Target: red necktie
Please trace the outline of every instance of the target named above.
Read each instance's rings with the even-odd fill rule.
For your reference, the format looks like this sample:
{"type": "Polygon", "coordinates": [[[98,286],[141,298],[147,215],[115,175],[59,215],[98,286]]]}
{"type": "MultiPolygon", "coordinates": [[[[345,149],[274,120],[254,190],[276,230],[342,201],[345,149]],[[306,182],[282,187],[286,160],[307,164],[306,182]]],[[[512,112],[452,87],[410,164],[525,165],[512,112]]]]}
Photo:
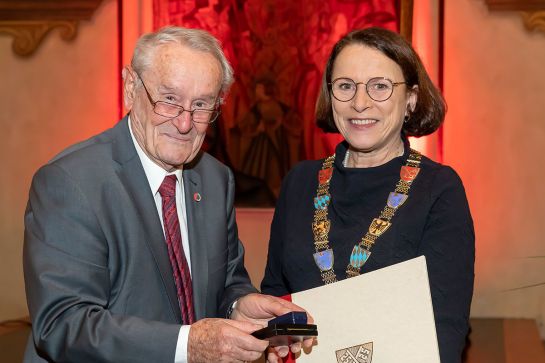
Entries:
{"type": "Polygon", "coordinates": [[[167,175],[159,189],[162,200],[163,221],[168,252],[174,276],[182,319],[183,324],[191,324],[195,321],[192,294],[192,283],[188,264],[184,254],[181,238],[181,234],[176,205],[176,182],[177,180],[175,175],[167,175]]]}

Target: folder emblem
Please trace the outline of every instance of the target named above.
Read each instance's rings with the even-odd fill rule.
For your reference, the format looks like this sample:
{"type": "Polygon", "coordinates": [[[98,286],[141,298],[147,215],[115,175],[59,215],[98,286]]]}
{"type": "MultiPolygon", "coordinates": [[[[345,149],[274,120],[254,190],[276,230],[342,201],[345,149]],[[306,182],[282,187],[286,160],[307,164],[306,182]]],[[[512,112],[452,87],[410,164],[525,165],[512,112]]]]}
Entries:
{"type": "Polygon", "coordinates": [[[372,363],[373,342],[367,343],[339,350],[336,351],[337,363],[372,363]]]}

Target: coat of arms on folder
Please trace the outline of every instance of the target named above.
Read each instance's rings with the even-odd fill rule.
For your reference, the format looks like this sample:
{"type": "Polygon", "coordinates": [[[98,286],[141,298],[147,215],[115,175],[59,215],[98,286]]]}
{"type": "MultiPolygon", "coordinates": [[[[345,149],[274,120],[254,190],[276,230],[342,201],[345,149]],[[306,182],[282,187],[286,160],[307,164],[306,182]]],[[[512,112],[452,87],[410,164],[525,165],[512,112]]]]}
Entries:
{"type": "Polygon", "coordinates": [[[336,351],[337,363],[372,363],[373,343],[371,342],[351,347],[339,350],[336,351]]]}

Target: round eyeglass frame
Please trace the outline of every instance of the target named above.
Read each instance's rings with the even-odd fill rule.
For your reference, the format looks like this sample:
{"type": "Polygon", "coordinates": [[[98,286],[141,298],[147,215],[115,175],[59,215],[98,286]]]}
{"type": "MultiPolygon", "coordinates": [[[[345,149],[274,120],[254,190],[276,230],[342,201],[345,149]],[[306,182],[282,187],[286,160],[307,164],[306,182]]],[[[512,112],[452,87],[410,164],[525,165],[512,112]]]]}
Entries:
{"type": "Polygon", "coordinates": [[[154,101],[149,92],[144,82],[142,77],[135,71],[142,84],[148,99],[153,108],[153,110],[157,115],[171,119],[175,118],[179,116],[184,112],[189,112],[191,121],[198,124],[212,124],[218,117],[221,112],[217,105],[212,109],[202,109],[186,110],[183,106],[163,101],[154,101]],[[176,109],[178,113],[175,115],[169,115],[163,114],[157,111],[157,105],[163,105],[173,110],[176,109]],[[208,121],[196,121],[194,118],[194,112],[202,112],[209,113],[210,117],[208,121]]]}
{"type": "Polygon", "coordinates": [[[331,93],[333,97],[337,100],[341,102],[348,102],[354,99],[357,93],[358,89],[358,85],[362,84],[365,85],[365,89],[368,96],[374,101],[379,102],[383,102],[388,100],[393,95],[394,87],[402,84],[406,84],[406,82],[395,82],[385,77],[374,77],[369,79],[367,83],[363,82],[356,82],[350,78],[344,77],[340,77],[327,84],[331,87],[331,93]],[[369,85],[380,80],[387,81],[392,85],[390,94],[386,98],[382,99],[377,99],[372,96],[369,90],[369,85]],[[334,84],[342,80],[344,80],[351,83],[355,86],[355,90],[353,94],[350,98],[346,99],[341,99],[336,96],[334,90],[334,84]]]}

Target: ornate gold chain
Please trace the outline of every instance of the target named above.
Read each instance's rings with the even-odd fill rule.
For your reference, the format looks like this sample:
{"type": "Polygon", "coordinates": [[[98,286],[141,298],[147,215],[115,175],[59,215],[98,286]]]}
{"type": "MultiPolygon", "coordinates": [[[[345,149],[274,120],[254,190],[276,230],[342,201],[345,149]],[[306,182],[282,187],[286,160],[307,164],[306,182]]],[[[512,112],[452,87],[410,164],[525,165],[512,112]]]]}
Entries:
{"type": "MultiPolygon", "coordinates": [[[[378,218],[374,218],[365,234],[359,243],[354,246],[346,272],[348,278],[359,275],[362,267],[368,259],[371,254],[370,250],[379,237],[387,231],[392,224],[391,220],[400,206],[407,200],[410,187],[420,171],[421,154],[417,150],[410,149],[410,153],[404,166],[400,169],[400,179],[397,184],[394,192],[390,192],[386,204],[378,218]]],[[[328,208],[332,198],[329,193],[330,181],[333,175],[333,165],[335,158],[335,154],[325,159],[318,174],[318,181],[317,194],[314,200],[315,211],[312,227],[316,252],[312,255],[321,273],[322,279],[326,285],[337,281],[334,271],[334,255],[328,241],[331,223],[328,217],[328,208]]]]}

